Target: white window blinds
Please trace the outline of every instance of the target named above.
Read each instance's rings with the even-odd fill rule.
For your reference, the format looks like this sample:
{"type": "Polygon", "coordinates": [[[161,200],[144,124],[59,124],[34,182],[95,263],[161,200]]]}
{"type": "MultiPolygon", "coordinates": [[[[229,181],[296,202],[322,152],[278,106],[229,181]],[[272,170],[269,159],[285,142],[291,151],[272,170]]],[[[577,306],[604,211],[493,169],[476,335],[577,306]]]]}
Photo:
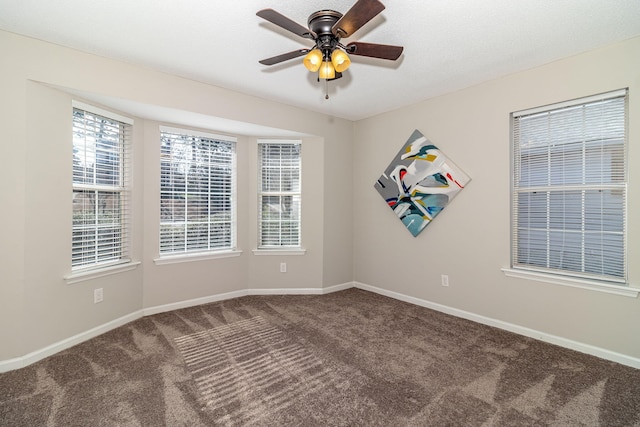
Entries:
{"type": "Polygon", "coordinates": [[[300,247],[301,243],[300,235],[301,217],[301,141],[280,142],[268,141],[259,141],[259,148],[259,241],[258,246],[262,248],[295,247],[300,247]]]}
{"type": "Polygon", "coordinates": [[[235,248],[235,139],[228,137],[221,137],[176,129],[162,128],[161,133],[160,246],[160,255],[171,255],[198,252],[229,250],[235,248]]]}
{"type": "Polygon", "coordinates": [[[513,155],[514,167],[512,209],[512,267],[626,284],[626,187],[627,183],[626,158],[626,124],[627,94],[625,90],[560,105],[513,114],[513,155]]]}
{"type": "Polygon", "coordinates": [[[97,267],[127,261],[128,255],[128,233],[130,216],[128,198],[129,143],[131,125],[77,108],[73,108],[73,182],[72,269],[97,267]]]}

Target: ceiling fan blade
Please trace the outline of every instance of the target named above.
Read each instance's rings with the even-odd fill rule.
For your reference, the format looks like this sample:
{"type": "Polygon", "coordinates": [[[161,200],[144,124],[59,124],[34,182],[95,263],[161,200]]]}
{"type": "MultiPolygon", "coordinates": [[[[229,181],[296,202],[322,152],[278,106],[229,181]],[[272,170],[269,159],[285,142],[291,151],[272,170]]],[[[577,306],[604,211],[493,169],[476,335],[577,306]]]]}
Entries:
{"type": "Polygon", "coordinates": [[[256,15],[276,25],[301,37],[315,40],[316,36],[312,31],[272,9],[264,9],[257,12],[256,15]]]}
{"type": "Polygon", "coordinates": [[[308,53],[311,49],[300,49],[294,51],[279,55],[269,58],[261,60],[258,62],[264,65],[273,65],[295,58],[302,56],[308,53]]]}
{"type": "Polygon", "coordinates": [[[339,37],[349,37],[365,24],[380,13],[386,7],[378,0],[359,0],[333,25],[332,30],[333,34],[339,37]]]}
{"type": "Polygon", "coordinates": [[[397,46],[361,42],[351,42],[346,47],[346,51],[350,54],[390,60],[397,60],[403,51],[403,46],[397,46]]]}

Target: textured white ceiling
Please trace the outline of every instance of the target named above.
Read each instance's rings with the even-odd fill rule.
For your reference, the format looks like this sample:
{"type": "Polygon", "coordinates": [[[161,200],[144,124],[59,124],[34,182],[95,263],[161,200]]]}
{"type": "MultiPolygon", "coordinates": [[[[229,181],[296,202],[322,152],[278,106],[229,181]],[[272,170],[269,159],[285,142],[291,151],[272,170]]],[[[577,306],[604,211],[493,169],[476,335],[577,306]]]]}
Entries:
{"type": "Polygon", "coordinates": [[[305,47],[310,47],[311,41],[295,36],[256,16],[258,9],[272,8],[304,26],[310,14],[321,9],[332,9],[345,13],[356,0],[291,1],[277,0],[248,0],[232,1],[210,0],[0,0],[0,28],[5,30],[108,57],[119,59],[248,94],[352,120],[368,117],[474,84],[640,35],[640,0],[383,0],[385,10],[344,42],[361,41],[405,46],[404,54],[396,62],[353,56],[351,66],[342,79],[329,83],[329,100],[324,99],[325,88],[301,63],[300,58],[270,67],[259,65],[258,60],[305,47]]]}

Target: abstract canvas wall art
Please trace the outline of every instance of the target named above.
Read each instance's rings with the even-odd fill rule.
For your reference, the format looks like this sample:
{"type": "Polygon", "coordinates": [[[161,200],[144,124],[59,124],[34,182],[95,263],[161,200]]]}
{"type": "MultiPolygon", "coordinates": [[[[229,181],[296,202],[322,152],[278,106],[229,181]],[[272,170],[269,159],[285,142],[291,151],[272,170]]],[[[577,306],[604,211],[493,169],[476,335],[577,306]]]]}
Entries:
{"type": "Polygon", "coordinates": [[[413,236],[417,236],[452,200],[467,184],[471,179],[420,132],[415,130],[406,143],[374,185],[375,188],[413,236]]]}

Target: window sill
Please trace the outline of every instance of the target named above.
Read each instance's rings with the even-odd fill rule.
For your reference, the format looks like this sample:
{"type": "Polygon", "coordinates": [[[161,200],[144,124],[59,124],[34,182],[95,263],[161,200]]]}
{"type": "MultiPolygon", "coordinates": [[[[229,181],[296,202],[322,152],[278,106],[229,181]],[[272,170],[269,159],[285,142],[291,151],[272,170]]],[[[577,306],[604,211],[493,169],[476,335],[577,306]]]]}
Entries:
{"type": "Polygon", "coordinates": [[[89,270],[84,270],[70,273],[69,275],[64,276],[64,280],[68,285],[94,279],[135,269],[141,262],[139,261],[125,261],[127,262],[107,266],[89,270]]]}
{"type": "Polygon", "coordinates": [[[300,248],[259,248],[252,251],[254,255],[259,256],[285,256],[292,255],[296,256],[301,255],[306,255],[306,249],[300,248]]]}
{"type": "Polygon", "coordinates": [[[636,298],[640,292],[640,288],[636,288],[623,285],[618,285],[608,284],[590,280],[566,277],[562,277],[555,275],[538,272],[508,268],[502,268],[503,272],[506,276],[537,281],[578,288],[602,292],[636,298]]]}
{"type": "Polygon", "coordinates": [[[199,261],[235,257],[240,256],[243,252],[240,250],[227,250],[229,251],[211,252],[202,252],[186,254],[161,256],[153,260],[156,265],[161,265],[178,263],[199,261]]]}

